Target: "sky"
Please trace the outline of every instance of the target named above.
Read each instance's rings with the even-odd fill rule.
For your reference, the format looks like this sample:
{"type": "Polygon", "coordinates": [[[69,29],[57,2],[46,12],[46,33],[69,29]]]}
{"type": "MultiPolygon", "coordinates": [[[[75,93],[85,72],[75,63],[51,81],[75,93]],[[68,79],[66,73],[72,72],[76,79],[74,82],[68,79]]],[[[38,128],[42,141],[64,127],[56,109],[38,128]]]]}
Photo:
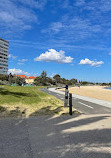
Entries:
{"type": "Polygon", "coordinates": [[[75,78],[79,80],[85,81],[100,82],[111,82],[111,16],[111,0],[0,0],[0,37],[4,39],[9,41],[9,73],[31,75],[36,76],[40,75],[43,70],[47,71],[48,76],[52,77],[56,74],[60,74],[60,76],[68,79],[75,78]]]}

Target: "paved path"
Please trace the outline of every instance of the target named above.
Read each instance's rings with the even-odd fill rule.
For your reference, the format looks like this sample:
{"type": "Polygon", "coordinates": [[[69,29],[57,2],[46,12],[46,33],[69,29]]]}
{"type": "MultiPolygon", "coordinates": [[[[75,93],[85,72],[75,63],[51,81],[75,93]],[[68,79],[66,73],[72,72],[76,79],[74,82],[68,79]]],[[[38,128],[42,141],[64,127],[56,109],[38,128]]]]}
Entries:
{"type": "MultiPolygon", "coordinates": [[[[95,113],[92,115],[76,115],[68,116],[70,115],[59,116],[53,117],[55,116],[39,116],[35,118],[30,117],[25,119],[0,119],[0,158],[111,158],[111,114],[97,114],[100,113],[109,113],[110,108],[105,107],[100,105],[93,104],[90,102],[84,101],[73,97],[73,105],[78,109],[79,109],[85,113],[89,114],[90,113],[95,113]],[[94,109],[87,107],[92,106],[94,109]],[[88,105],[88,106],[82,105],[84,104],[88,105]],[[82,104],[77,103],[81,102],[82,104]]],[[[64,95],[58,95],[53,92],[44,89],[45,92],[55,96],[64,101],[64,95]]]]}
{"type": "Polygon", "coordinates": [[[57,117],[49,116],[40,116],[36,118],[20,119],[0,119],[0,158],[111,158],[111,115],[80,115],[78,116],[61,116],[57,117]]]}
{"type": "MultiPolygon", "coordinates": [[[[85,97],[78,95],[73,94],[73,107],[85,114],[106,114],[110,113],[111,115],[111,102],[106,101],[92,98],[88,97],[85,97]]],[[[50,89],[42,88],[44,89],[40,89],[44,92],[54,96],[63,101],[64,101],[64,92],[58,91],[54,89],[56,88],[48,88],[50,89]]]]}

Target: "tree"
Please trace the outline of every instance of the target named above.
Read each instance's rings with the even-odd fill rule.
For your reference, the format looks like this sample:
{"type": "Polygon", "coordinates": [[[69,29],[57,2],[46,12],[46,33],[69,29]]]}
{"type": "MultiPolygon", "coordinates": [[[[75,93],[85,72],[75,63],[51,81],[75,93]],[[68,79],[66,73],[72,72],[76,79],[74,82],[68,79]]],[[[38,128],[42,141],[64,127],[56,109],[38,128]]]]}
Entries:
{"type": "Polygon", "coordinates": [[[22,86],[22,84],[25,84],[25,79],[20,77],[16,77],[16,83],[17,85],[22,86]]]}
{"type": "Polygon", "coordinates": [[[36,77],[34,81],[36,83],[34,84],[38,86],[42,85],[41,81],[41,77],[39,76],[37,77],[36,77]]]}
{"type": "Polygon", "coordinates": [[[43,71],[40,76],[36,77],[34,81],[35,81],[35,84],[40,86],[43,85],[43,86],[47,85],[47,72],[45,71],[43,71]]]}
{"type": "Polygon", "coordinates": [[[48,84],[53,84],[52,78],[48,77],[47,76],[46,81],[48,84]]]}
{"type": "Polygon", "coordinates": [[[77,79],[72,78],[70,81],[72,85],[76,84],[77,83],[77,79]]]}
{"type": "Polygon", "coordinates": [[[10,73],[8,76],[8,79],[10,86],[13,82],[14,84],[14,78],[13,80],[14,76],[10,73]]]}
{"type": "Polygon", "coordinates": [[[100,84],[103,86],[107,86],[109,84],[105,83],[100,84]]]}
{"type": "Polygon", "coordinates": [[[60,78],[62,77],[58,74],[56,74],[53,78],[53,79],[49,77],[47,77],[47,75],[46,71],[43,71],[40,76],[36,77],[35,80],[35,84],[38,85],[44,85],[42,86],[49,85],[53,85],[51,84],[56,85],[58,84],[58,86],[61,85],[59,86],[66,85],[68,85],[66,84],[71,85],[77,83],[77,79],[74,79],[74,78],[70,80],[64,78],[60,78]]]}
{"type": "Polygon", "coordinates": [[[46,71],[43,71],[40,76],[41,78],[41,83],[43,83],[43,85],[46,85],[46,81],[47,73],[46,71]]]}
{"type": "Polygon", "coordinates": [[[66,85],[66,81],[67,82],[65,78],[62,78],[62,83],[66,85]]]}
{"type": "Polygon", "coordinates": [[[59,74],[57,74],[52,78],[55,79],[56,83],[60,83],[60,80],[61,78],[59,74]]]}
{"type": "Polygon", "coordinates": [[[111,82],[110,81],[109,86],[111,86],[111,82]]]}
{"type": "Polygon", "coordinates": [[[8,75],[0,74],[0,80],[4,81],[8,81],[8,75]]]}

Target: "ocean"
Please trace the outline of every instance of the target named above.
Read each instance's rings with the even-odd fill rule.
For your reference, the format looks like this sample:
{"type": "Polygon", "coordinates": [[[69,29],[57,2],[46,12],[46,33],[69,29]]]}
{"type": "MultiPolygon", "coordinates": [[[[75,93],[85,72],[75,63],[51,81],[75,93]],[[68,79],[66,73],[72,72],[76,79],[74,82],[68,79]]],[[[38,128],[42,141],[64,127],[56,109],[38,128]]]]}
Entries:
{"type": "Polygon", "coordinates": [[[110,89],[111,91],[111,87],[105,87],[105,89],[110,89]]]}

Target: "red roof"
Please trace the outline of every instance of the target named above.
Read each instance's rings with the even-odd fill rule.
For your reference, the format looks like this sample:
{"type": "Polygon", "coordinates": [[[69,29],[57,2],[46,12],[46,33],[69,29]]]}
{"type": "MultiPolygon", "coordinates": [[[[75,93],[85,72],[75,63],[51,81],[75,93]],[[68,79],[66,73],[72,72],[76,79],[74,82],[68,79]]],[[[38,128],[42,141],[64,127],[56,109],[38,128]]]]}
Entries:
{"type": "Polygon", "coordinates": [[[15,75],[15,76],[23,78],[28,78],[24,75],[15,75]]]}
{"type": "Polygon", "coordinates": [[[35,79],[37,77],[32,76],[28,77],[24,75],[15,75],[13,76],[24,78],[31,79],[35,79]]]}
{"type": "Polygon", "coordinates": [[[29,79],[35,79],[37,77],[31,76],[30,75],[29,79]]]}

